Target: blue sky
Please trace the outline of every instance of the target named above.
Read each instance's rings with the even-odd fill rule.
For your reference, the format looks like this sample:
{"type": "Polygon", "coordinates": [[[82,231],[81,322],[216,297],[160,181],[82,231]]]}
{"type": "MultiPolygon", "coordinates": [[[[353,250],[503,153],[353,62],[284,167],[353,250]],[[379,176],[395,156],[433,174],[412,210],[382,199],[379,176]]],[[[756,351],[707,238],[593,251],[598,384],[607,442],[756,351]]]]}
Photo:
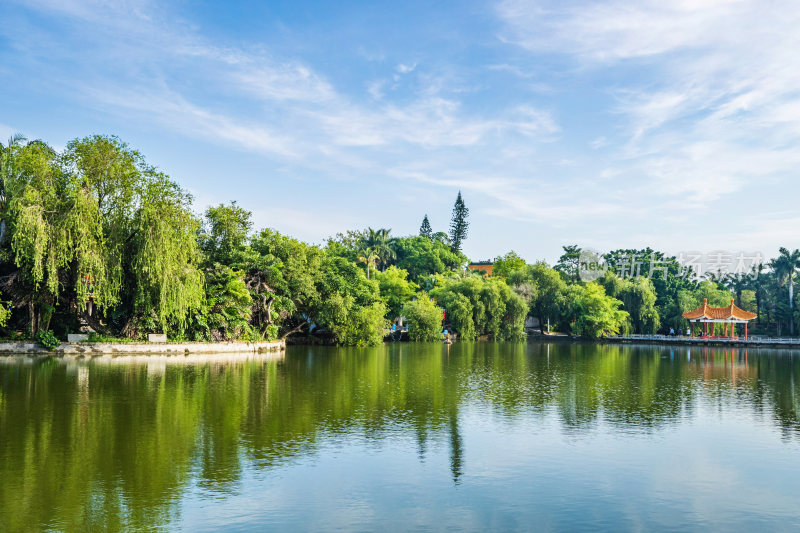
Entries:
{"type": "Polygon", "coordinates": [[[471,211],[471,229],[464,251],[473,259],[488,259],[513,249],[529,260],[557,258],[562,244],[574,243],[597,249],[650,246],[674,253],[689,250],[759,251],[774,257],[778,246],[798,247],[800,149],[800,10],[792,1],[708,0],[578,2],[511,0],[496,2],[181,2],[44,0],[0,3],[0,138],[17,131],[60,147],[73,138],[94,133],[116,134],[195,194],[197,212],[212,204],[234,200],[254,213],[255,222],[315,243],[346,228],[387,227],[396,235],[416,233],[426,212],[435,230],[446,230],[455,195],[460,188],[471,211]]]}

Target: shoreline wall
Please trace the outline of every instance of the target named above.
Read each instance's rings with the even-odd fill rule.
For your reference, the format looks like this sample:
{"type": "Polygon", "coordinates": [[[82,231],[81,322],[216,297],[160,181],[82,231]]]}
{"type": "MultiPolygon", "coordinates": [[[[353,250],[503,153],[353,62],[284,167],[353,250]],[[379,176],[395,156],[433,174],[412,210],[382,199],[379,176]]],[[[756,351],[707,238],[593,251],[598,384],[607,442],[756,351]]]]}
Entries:
{"type": "Polygon", "coordinates": [[[192,354],[258,354],[284,351],[286,344],[284,340],[259,342],[226,342],[212,343],[190,342],[154,343],[145,342],[133,343],[90,343],[86,342],[70,343],[62,343],[51,352],[34,342],[0,342],[0,357],[8,355],[26,355],[51,357],[73,357],[107,355],[130,355],[139,354],[143,355],[180,356],[192,354]]]}

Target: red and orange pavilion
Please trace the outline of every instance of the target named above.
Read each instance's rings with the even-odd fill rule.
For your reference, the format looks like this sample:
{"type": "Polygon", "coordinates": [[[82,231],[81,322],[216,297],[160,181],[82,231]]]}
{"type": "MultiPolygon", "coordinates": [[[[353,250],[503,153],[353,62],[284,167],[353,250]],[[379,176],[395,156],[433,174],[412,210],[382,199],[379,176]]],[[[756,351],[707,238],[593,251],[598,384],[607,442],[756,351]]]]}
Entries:
{"type": "Polygon", "coordinates": [[[685,312],[681,315],[692,323],[692,337],[695,337],[695,323],[704,323],[704,336],[718,338],[736,339],[736,324],[744,324],[744,339],[747,340],[748,336],[748,322],[756,318],[757,314],[743,310],[735,305],[732,298],[729,306],[717,308],[708,306],[707,299],[703,299],[703,305],[694,310],[685,312]],[[720,323],[724,324],[725,335],[713,337],[713,324],[720,323]],[[709,324],[712,324],[712,335],[709,335],[709,324]]]}

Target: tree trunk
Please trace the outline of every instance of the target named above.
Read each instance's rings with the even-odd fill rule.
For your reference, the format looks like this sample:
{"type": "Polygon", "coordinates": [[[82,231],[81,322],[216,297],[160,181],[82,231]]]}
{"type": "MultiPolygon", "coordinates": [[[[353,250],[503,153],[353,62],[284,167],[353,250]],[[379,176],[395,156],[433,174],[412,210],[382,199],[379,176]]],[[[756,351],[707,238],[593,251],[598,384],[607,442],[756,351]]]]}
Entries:
{"type": "Polygon", "coordinates": [[[267,325],[271,325],[273,322],[272,323],[271,312],[271,307],[273,306],[275,298],[271,297],[267,302],[266,307],[266,321],[267,325]]]}
{"type": "Polygon", "coordinates": [[[285,333],[279,338],[284,339],[286,338],[293,333],[297,332],[309,323],[308,322],[307,320],[301,323],[301,324],[285,333]]]}
{"type": "Polygon", "coordinates": [[[757,322],[760,327],[761,321],[761,305],[760,290],[758,287],[755,292],[757,311],[756,310],[757,316],[757,322]]]}
{"type": "Polygon", "coordinates": [[[275,298],[271,297],[266,303],[265,309],[266,318],[263,322],[263,326],[259,329],[262,337],[266,335],[269,326],[273,324],[271,316],[271,308],[274,302],[275,298]]]}
{"type": "Polygon", "coordinates": [[[30,325],[30,332],[31,336],[35,336],[37,332],[36,328],[35,317],[35,308],[32,300],[28,302],[29,323],[30,325]]]}
{"type": "MultiPolygon", "coordinates": [[[[79,316],[93,329],[97,332],[107,335],[111,334],[110,330],[100,322],[98,318],[89,315],[85,311],[79,316]]],[[[126,328],[128,327],[126,323],[126,328]]]]}
{"type": "Polygon", "coordinates": [[[43,323],[41,323],[41,315],[40,318],[40,328],[45,331],[49,329],[49,325],[53,314],[51,311],[46,318],[45,318],[43,323]]]}
{"type": "Polygon", "coordinates": [[[129,336],[131,330],[133,326],[134,320],[134,316],[130,316],[132,317],[129,317],[125,324],[120,333],[121,336],[125,337],[129,336]]]}
{"type": "Polygon", "coordinates": [[[789,279],[789,291],[790,309],[789,322],[790,332],[790,336],[793,336],[793,326],[794,322],[793,311],[793,284],[792,275],[790,272],[789,279]]]}

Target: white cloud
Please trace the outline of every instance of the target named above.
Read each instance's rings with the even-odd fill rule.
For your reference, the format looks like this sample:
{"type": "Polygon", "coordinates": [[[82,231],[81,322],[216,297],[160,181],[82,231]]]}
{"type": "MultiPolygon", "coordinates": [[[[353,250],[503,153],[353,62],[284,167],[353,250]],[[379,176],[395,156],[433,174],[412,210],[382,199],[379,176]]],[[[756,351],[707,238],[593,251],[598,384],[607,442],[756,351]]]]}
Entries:
{"type": "Polygon", "coordinates": [[[321,102],[333,99],[335,95],[335,91],[327,81],[311,71],[308,67],[296,63],[276,66],[271,65],[267,67],[246,66],[233,75],[233,79],[239,84],[241,89],[247,90],[260,99],[268,101],[281,100],[294,100],[306,102],[321,102]]]}
{"type": "Polygon", "coordinates": [[[616,160],[609,163],[614,172],[648,184],[647,190],[666,195],[689,195],[684,206],[699,209],[754,182],[770,176],[780,176],[797,168],[800,130],[800,61],[795,51],[800,49],[800,14],[792,1],[720,0],[665,2],[650,0],[634,3],[619,1],[602,2],[554,3],[523,0],[507,0],[498,5],[498,13],[507,25],[503,38],[531,51],[551,53],[573,58],[581,69],[573,75],[614,79],[601,88],[616,96],[618,104],[608,111],[621,118],[627,142],[617,145],[616,160]]]}
{"type": "MultiPolygon", "coordinates": [[[[265,159],[289,169],[285,175],[357,182],[350,193],[381,181],[407,180],[428,193],[464,188],[476,199],[475,215],[534,224],[560,241],[579,234],[599,239],[653,237],[649,220],[670,221],[670,231],[679,231],[710,209],[739,209],[753,201],[748,188],[754,184],[783,187],[800,166],[800,66],[795,52],[800,48],[800,13],[786,0],[765,4],[754,0],[559,2],[506,0],[496,10],[504,24],[500,39],[511,44],[480,48],[481,63],[414,54],[422,69],[388,49],[368,52],[355,46],[358,64],[346,76],[306,57],[282,55],[255,43],[213,43],[202,30],[167,12],[168,6],[143,2],[112,3],[42,2],[37,6],[71,28],[71,48],[56,50],[57,60],[50,59],[52,45],[41,45],[44,28],[34,36],[7,24],[0,33],[37,61],[39,75],[61,93],[72,92],[77,102],[142,124],[265,155],[265,159]]],[[[306,236],[321,225],[309,218],[294,229],[306,236]]],[[[338,222],[359,226],[356,218],[338,222]]]]}
{"type": "Polygon", "coordinates": [[[368,93],[375,99],[378,100],[382,99],[384,95],[384,87],[386,83],[385,80],[376,80],[368,83],[367,88],[368,93]]]}
{"type": "Polygon", "coordinates": [[[411,72],[416,68],[417,64],[416,61],[415,63],[409,64],[398,64],[396,68],[397,72],[401,73],[402,74],[406,74],[411,72]]]}
{"type": "Polygon", "coordinates": [[[348,146],[377,146],[400,142],[431,148],[447,146],[471,146],[482,142],[492,135],[516,134],[533,137],[538,135],[543,140],[558,130],[554,120],[549,113],[526,106],[508,110],[503,116],[488,118],[466,117],[461,114],[461,104],[457,101],[435,97],[419,100],[407,106],[387,105],[375,110],[355,106],[345,107],[335,113],[327,110],[314,115],[320,121],[336,144],[348,146]]]}
{"type": "Polygon", "coordinates": [[[86,89],[87,95],[91,96],[93,105],[105,108],[112,112],[133,111],[140,116],[146,116],[148,121],[155,121],[162,125],[191,136],[201,137],[207,140],[223,140],[252,151],[289,157],[297,157],[297,152],[291,136],[286,134],[250,121],[237,120],[222,114],[215,113],[187,102],[182,96],[165,89],[155,90],[148,87],[125,88],[112,85],[103,89],[86,89]]]}

